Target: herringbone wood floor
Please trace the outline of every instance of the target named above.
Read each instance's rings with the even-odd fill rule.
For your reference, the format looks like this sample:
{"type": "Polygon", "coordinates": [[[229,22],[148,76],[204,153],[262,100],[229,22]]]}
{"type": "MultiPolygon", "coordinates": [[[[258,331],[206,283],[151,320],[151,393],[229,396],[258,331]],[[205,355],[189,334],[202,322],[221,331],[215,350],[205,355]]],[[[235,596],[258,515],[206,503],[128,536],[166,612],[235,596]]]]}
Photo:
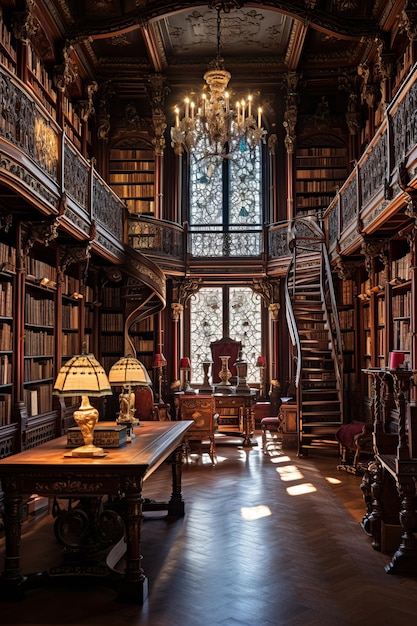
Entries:
{"type": "MultiPolygon", "coordinates": [[[[147,516],[143,524],[143,567],[149,579],[149,598],[144,606],[118,604],[114,591],[104,588],[71,590],[67,588],[30,590],[22,602],[0,604],[0,621],[3,625],[132,626],[355,626],[408,626],[415,621],[417,613],[417,579],[387,575],[383,569],[389,557],[373,550],[359,523],[364,511],[359,477],[336,470],[338,458],[333,454],[316,453],[308,458],[298,458],[290,451],[271,446],[266,456],[259,446],[251,449],[217,445],[218,464],[211,466],[207,455],[193,456],[183,472],[183,493],[186,504],[185,518],[174,521],[147,516]]],[[[48,517],[28,531],[23,539],[24,568],[46,567],[56,555],[57,549],[51,529],[51,522],[48,517]]],[[[170,489],[170,469],[161,467],[146,483],[145,496],[158,500],[168,496],[170,489]]]]}

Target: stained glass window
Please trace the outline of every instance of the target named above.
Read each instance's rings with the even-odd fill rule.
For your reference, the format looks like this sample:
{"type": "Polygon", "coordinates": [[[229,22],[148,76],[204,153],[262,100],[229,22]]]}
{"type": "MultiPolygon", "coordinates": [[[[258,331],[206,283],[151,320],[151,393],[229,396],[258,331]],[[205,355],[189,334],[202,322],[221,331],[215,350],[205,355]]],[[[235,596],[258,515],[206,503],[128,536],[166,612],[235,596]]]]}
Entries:
{"type": "Polygon", "coordinates": [[[210,343],[225,336],[229,336],[233,339],[242,342],[244,358],[248,361],[248,370],[247,381],[252,382],[258,382],[259,372],[256,363],[257,357],[261,352],[261,297],[248,287],[203,287],[192,297],[190,305],[190,337],[192,372],[192,382],[200,384],[203,380],[203,362],[211,359],[210,343]]]}
{"type": "Polygon", "coordinates": [[[205,156],[202,143],[197,142],[190,155],[190,205],[189,216],[190,238],[189,247],[192,257],[247,256],[259,256],[262,252],[262,200],[261,151],[259,146],[249,149],[244,142],[231,154],[224,156],[205,156]]]}

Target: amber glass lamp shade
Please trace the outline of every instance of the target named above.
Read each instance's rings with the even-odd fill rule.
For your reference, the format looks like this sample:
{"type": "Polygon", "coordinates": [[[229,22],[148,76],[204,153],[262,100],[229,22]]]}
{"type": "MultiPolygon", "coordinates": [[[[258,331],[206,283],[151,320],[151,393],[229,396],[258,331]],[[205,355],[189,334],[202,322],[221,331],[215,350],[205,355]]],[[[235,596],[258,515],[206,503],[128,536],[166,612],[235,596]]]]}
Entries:
{"type": "Polygon", "coordinates": [[[90,405],[89,396],[101,397],[112,393],[110,384],[105,371],[93,354],[84,353],[74,356],[61,367],[53,387],[53,394],[64,397],[81,396],[82,400],[80,407],[74,414],[74,419],[80,428],[84,442],[84,446],[74,449],[71,454],[76,457],[91,457],[104,456],[104,451],[93,444],[95,427],[99,417],[98,410],[90,405]]]}

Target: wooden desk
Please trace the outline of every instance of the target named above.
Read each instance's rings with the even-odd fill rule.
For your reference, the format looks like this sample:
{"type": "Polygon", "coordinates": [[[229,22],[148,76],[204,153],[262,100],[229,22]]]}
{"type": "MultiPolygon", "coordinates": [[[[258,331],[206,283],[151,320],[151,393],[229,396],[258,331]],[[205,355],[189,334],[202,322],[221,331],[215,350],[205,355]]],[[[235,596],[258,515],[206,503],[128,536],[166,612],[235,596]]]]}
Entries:
{"type": "MultiPolygon", "coordinates": [[[[86,500],[104,496],[114,496],[119,506],[113,514],[121,517],[124,530],[126,549],[126,566],[124,574],[109,567],[102,567],[92,571],[91,562],[84,568],[78,563],[72,568],[68,565],[53,574],[60,575],[100,576],[102,581],[117,584],[121,600],[143,603],[147,596],[147,580],[141,567],[140,540],[143,501],[142,494],[143,483],[168,457],[173,466],[173,489],[171,499],[167,506],[168,514],[181,515],[184,511],[181,490],[182,441],[186,432],[194,422],[184,421],[180,422],[151,422],[143,424],[135,429],[136,438],[131,443],[119,448],[108,449],[105,457],[92,459],[67,457],[66,437],[59,438],[33,449],[0,460],[0,477],[4,493],[5,511],[5,567],[1,582],[2,588],[7,595],[20,599],[23,595],[25,586],[29,586],[30,578],[23,575],[20,565],[20,550],[22,506],[28,495],[35,493],[43,496],[86,500]]],[[[51,577],[51,572],[42,575],[47,579],[51,577]]]]}

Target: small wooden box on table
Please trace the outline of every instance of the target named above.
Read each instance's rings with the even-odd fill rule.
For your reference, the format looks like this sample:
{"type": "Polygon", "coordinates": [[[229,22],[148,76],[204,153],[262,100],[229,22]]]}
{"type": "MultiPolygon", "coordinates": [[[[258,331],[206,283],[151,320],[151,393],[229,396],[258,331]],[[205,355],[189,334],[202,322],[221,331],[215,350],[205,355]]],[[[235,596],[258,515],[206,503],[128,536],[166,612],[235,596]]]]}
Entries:
{"type": "MultiPolygon", "coordinates": [[[[9,598],[20,599],[33,580],[38,586],[41,579],[49,582],[59,576],[97,577],[101,583],[117,586],[121,601],[143,603],[147,596],[147,579],[141,566],[140,543],[143,500],[142,495],[143,482],[167,459],[172,465],[172,496],[166,507],[168,515],[179,516],[184,514],[184,506],[181,489],[182,442],[187,431],[194,423],[189,421],[175,422],[149,422],[135,429],[136,436],[132,443],[118,448],[110,448],[105,457],[93,459],[67,456],[67,436],[53,440],[33,449],[0,460],[0,478],[4,493],[5,513],[5,566],[0,585],[2,592],[9,598]],[[28,577],[22,573],[20,563],[20,550],[22,507],[28,496],[35,493],[41,496],[73,499],[88,503],[94,498],[98,500],[110,495],[118,506],[107,511],[110,520],[119,520],[124,533],[126,567],[124,574],[107,565],[112,561],[109,553],[104,562],[92,568],[91,561],[66,563],[62,568],[28,577]]],[[[92,517],[92,524],[96,522],[97,515],[92,517]]]]}

